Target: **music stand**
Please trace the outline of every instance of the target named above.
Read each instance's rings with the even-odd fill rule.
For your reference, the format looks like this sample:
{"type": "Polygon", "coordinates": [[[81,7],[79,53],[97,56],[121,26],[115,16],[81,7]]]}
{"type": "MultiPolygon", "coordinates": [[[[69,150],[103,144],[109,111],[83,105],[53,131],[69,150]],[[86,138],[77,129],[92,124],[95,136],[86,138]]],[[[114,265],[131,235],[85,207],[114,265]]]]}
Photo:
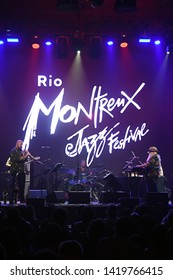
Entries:
{"type": "Polygon", "coordinates": [[[62,167],[62,163],[56,163],[54,167],[50,170],[50,173],[56,172],[62,167]]]}
{"type": "Polygon", "coordinates": [[[49,174],[53,175],[51,177],[51,191],[54,191],[55,189],[54,185],[55,187],[56,186],[57,188],[58,180],[58,170],[62,167],[62,163],[56,163],[53,168],[49,171],[49,174]],[[55,174],[55,184],[54,184],[53,179],[53,177],[54,179],[53,174],[55,174]]]}

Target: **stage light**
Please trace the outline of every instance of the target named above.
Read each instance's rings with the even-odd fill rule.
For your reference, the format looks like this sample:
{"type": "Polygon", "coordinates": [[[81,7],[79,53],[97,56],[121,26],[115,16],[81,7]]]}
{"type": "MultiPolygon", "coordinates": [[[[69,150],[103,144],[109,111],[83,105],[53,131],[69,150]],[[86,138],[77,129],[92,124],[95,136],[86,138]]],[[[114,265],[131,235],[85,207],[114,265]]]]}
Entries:
{"type": "Polygon", "coordinates": [[[52,42],[50,41],[46,41],[45,44],[47,46],[51,46],[52,44],[52,42]]]}
{"type": "Polygon", "coordinates": [[[35,34],[32,44],[32,48],[35,49],[39,49],[40,48],[40,44],[38,38],[37,34],[36,36],[35,34]]]}
{"type": "Polygon", "coordinates": [[[10,43],[19,43],[19,38],[15,38],[11,37],[9,38],[7,38],[7,42],[10,43]]]}
{"type": "Polygon", "coordinates": [[[115,3],[114,10],[118,12],[128,12],[135,11],[137,7],[136,4],[136,0],[116,0],[115,3]]]}
{"type": "Polygon", "coordinates": [[[4,43],[4,41],[2,40],[0,40],[0,45],[3,45],[4,43]]]}
{"type": "Polygon", "coordinates": [[[173,52],[173,43],[172,45],[168,45],[166,48],[166,53],[168,54],[172,54],[173,52]]]}
{"type": "Polygon", "coordinates": [[[139,41],[139,43],[150,43],[151,41],[151,39],[149,38],[140,38],[139,41]]]}
{"type": "Polygon", "coordinates": [[[40,48],[40,44],[38,43],[32,43],[32,48],[35,49],[39,49],[40,48]]]}
{"type": "Polygon", "coordinates": [[[68,37],[66,36],[58,36],[56,40],[56,47],[55,45],[56,56],[59,58],[66,58],[68,54],[68,37]]]}
{"type": "Polygon", "coordinates": [[[79,54],[80,52],[81,54],[81,50],[82,51],[84,47],[84,43],[83,38],[79,36],[80,37],[77,37],[73,38],[72,47],[75,52],[79,54]]]}
{"type": "Polygon", "coordinates": [[[107,43],[108,46],[112,46],[114,44],[113,40],[108,40],[107,43]]]}
{"type": "Polygon", "coordinates": [[[129,44],[125,41],[124,41],[120,43],[120,47],[122,48],[126,48],[128,45],[129,44]]]}
{"type": "Polygon", "coordinates": [[[19,43],[19,39],[17,35],[18,34],[16,34],[12,31],[9,29],[7,29],[6,32],[6,41],[9,43],[19,43]]]}
{"type": "Polygon", "coordinates": [[[161,43],[161,41],[159,40],[155,40],[154,43],[156,45],[160,45],[161,43]]]}
{"type": "Polygon", "coordinates": [[[89,49],[89,55],[93,58],[100,58],[102,54],[102,38],[99,36],[93,36],[90,38],[89,49]]]}
{"type": "Polygon", "coordinates": [[[89,3],[90,1],[91,6],[94,8],[100,7],[105,1],[106,3],[106,0],[88,0],[89,3]]]}
{"type": "Polygon", "coordinates": [[[128,46],[127,37],[126,39],[126,34],[122,34],[124,35],[121,35],[120,47],[122,48],[126,48],[128,46]]]}

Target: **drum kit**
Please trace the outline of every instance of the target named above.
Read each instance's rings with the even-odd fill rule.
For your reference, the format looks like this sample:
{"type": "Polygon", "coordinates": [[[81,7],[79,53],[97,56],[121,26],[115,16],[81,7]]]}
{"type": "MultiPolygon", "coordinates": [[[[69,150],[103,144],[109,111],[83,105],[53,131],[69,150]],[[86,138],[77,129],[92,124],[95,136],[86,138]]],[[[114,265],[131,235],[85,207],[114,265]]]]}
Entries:
{"type": "Polygon", "coordinates": [[[100,164],[90,169],[91,170],[90,175],[89,175],[85,173],[81,173],[79,177],[77,178],[76,174],[76,170],[68,166],[61,163],[57,163],[49,172],[49,175],[52,176],[55,174],[56,180],[54,180],[55,182],[54,186],[51,186],[51,191],[56,189],[57,191],[59,178],[64,181],[63,182],[63,188],[66,192],[77,191],[90,191],[91,193],[91,200],[94,201],[98,201],[101,193],[105,188],[105,179],[104,181],[105,174],[109,173],[111,172],[107,170],[100,164]]]}

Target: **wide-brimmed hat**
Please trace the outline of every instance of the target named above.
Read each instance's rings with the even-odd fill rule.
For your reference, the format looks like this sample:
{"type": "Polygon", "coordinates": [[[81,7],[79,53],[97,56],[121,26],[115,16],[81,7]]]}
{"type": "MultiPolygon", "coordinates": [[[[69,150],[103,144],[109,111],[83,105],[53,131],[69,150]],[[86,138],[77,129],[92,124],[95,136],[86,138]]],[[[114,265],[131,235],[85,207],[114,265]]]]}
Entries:
{"type": "Polygon", "coordinates": [[[151,152],[157,152],[158,154],[158,151],[157,147],[153,146],[151,146],[148,151],[151,152]]]}

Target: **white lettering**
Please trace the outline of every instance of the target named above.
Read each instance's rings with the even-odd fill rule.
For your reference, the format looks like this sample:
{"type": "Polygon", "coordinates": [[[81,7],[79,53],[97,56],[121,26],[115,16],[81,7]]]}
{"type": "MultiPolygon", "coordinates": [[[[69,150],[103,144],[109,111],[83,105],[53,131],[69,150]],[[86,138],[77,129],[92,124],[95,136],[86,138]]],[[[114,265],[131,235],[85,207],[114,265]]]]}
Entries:
{"type": "MultiPolygon", "coordinates": [[[[89,136],[84,136],[84,135],[93,122],[93,127],[96,129],[101,122],[102,124],[105,114],[111,118],[115,118],[115,114],[114,110],[120,108],[120,113],[124,113],[127,108],[131,105],[135,107],[138,111],[141,109],[140,105],[134,100],[137,95],[141,91],[145,84],[146,83],[142,83],[131,97],[123,91],[121,91],[122,98],[118,97],[117,99],[113,98],[108,99],[108,93],[102,93],[102,86],[94,86],[92,92],[88,109],[79,101],[76,108],[67,104],[63,105],[64,91],[64,87],[60,92],[50,106],[47,108],[41,99],[38,92],[36,96],[33,104],[23,127],[23,131],[26,131],[24,141],[24,145],[25,149],[28,149],[32,138],[36,136],[38,122],[38,118],[41,111],[47,117],[52,111],[52,118],[50,126],[50,134],[54,134],[57,128],[59,122],[65,123],[69,123],[73,122],[75,126],[78,124],[82,113],[85,115],[90,123],[88,124],[66,139],[69,141],[77,137],[75,144],[70,142],[66,145],[65,152],[70,157],[74,157],[82,152],[85,147],[88,154],[87,160],[87,164],[90,165],[94,158],[100,157],[107,143],[110,155],[114,149],[125,149],[126,145],[132,141],[136,142],[138,140],[140,141],[149,131],[146,127],[146,123],[142,124],[141,128],[137,127],[134,131],[128,126],[122,139],[119,140],[120,130],[116,131],[114,129],[120,125],[118,121],[113,127],[109,128],[107,126],[99,132],[89,136]]],[[[46,76],[42,75],[38,75],[38,87],[43,86],[45,87],[54,85],[59,87],[63,82],[59,79],[54,79],[49,74],[48,81],[46,76]]]]}
{"type": "Polygon", "coordinates": [[[86,135],[86,129],[89,128],[89,124],[81,129],[69,137],[68,136],[67,141],[73,140],[72,141],[76,143],[74,145],[71,141],[66,145],[65,150],[66,155],[70,157],[74,157],[82,153],[83,148],[85,148],[87,152],[87,157],[86,161],[88,166],[93,162],[94,158],[99,158],[101,155],[103,151],[106,144],[106,142],[109,148],[109,154],[112,154],[113,150],[120,149],[125,149],[126,145],[130,143],[132,141],[136,142],[139,138],[140,141],[149,131],[149,129],[146,129],[146,123],[141,124],[141,128],[137,127],[134,132],[130,129],[130,125],[128,126],[126,130],[123,138],[119,139],[120,131],[120,130],[116,131],[113,133],[112,131],[120,125],[120,123],[116,123],[112,128],[108,130],[108,126],[106,127],[101,131],[99,133],[88,136],[88,137],[83,134],[85,133],[86,135]],[[77,138],[75,142],[75,137],[77,138]]]}
{"type": "Polygon", "coordinates": [[[45,75],[38,75],[38,84],[37,82],[38,87],[42,87],[40,86],[47,87],[52,87],[52,85],[57,86],[55,87],[60,87],[62,84],[62,80],[58,78],[54,79],[53,81],[52,76],[53,75],[49,75],[48,79],[45,75]]]}
{"type": "Polygon", "coordinates": [[[142,83],[138,89],[136,91],[130,99],[129,96],[123,91],[121,91],[121,94],[126,97],[128,101],[121,111],[121,113],[123,113],[129,105],[130,104],[132,103],[139,111],[141,108],[137,103],[133,101],[134,97],[136,97],[136,95],[140,92],[143,87],[144,87],[145,83],[142,83]]]}

